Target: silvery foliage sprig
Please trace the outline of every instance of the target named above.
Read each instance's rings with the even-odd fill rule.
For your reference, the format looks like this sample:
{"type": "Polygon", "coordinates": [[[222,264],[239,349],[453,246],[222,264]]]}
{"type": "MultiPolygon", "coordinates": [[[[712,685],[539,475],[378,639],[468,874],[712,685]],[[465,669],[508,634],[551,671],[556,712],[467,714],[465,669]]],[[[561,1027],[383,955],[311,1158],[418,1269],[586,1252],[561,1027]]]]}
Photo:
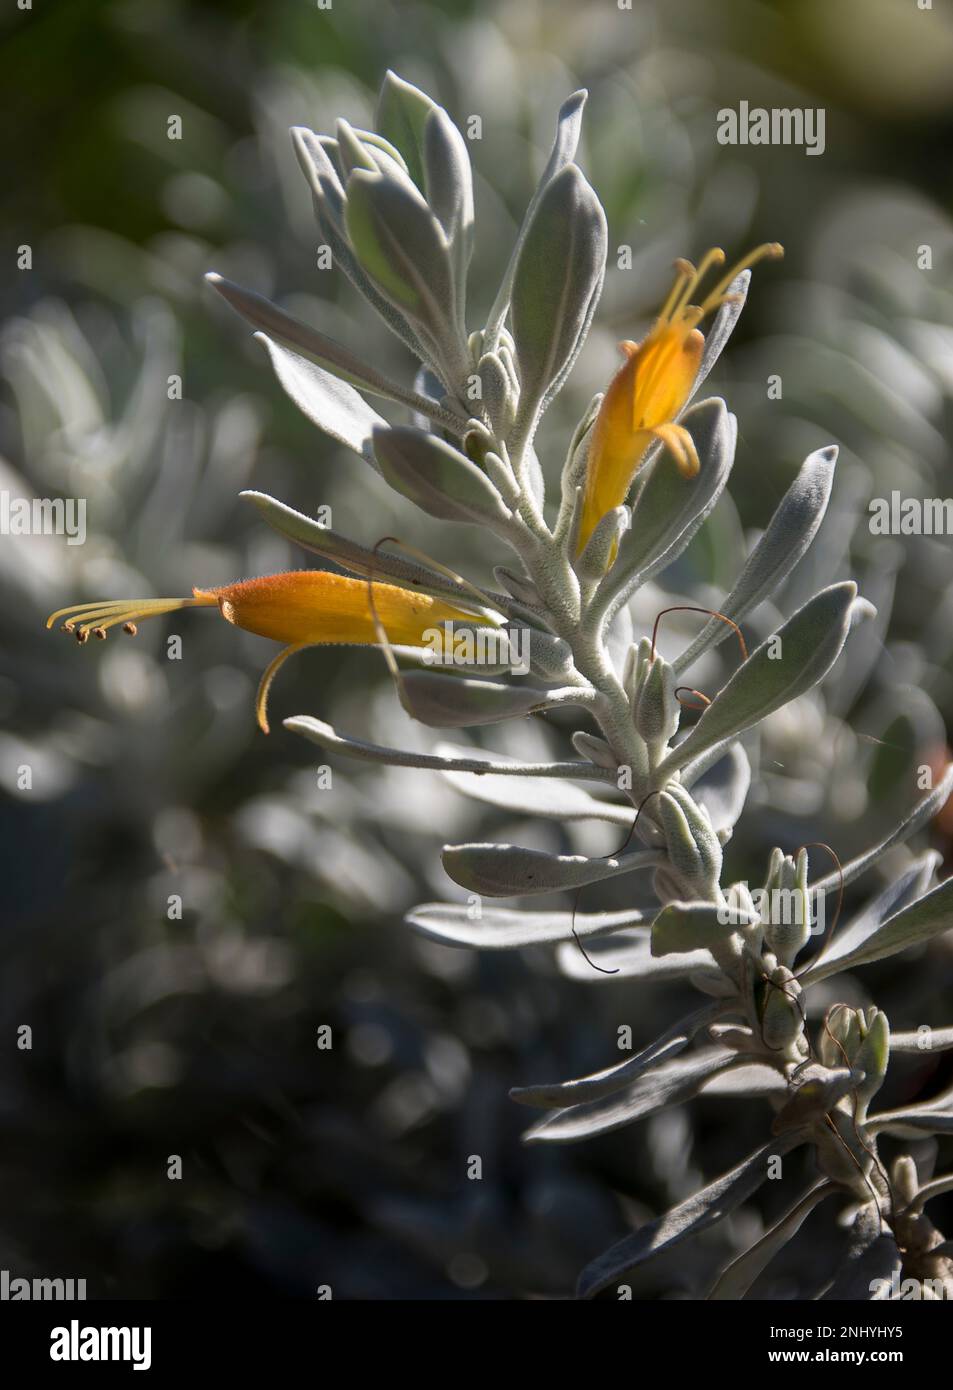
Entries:
{"type": "MultiPolygon", "coordinates": [[[[552,854],[505,843],[445,846],[442,863],[469,901],[418,906],[408,921],[426,936],[448,944],[502,949],[557,942],[572,974],[648,980],[686,979],[700,991],[700,1007],[642,1050],[594,1075],[518,1089],[513,1098],[546,1112],[526,1136],[534,1143],[575,1141],[646,1117],[705,1092],[762,1098],[774,1113],[763,1146],[724,1175],[622,1241],[582,1272],[581,1295],[618,1290],[637,1268],[736,1210],[767,1179],[770,1165],[801,1146],[812,1147],[819,1177],[779,1222],[720,1275],[711,1297],[740,1298],[819,1202],[837,1197],[852,1232],[846,1263],[831,1275],[826,1297],[890,1297],[899,1275],[921,1281],[953,1277],[950,1246],[923,1213],[930,1198],[953,1187],[953,1173],[923,1183],[912,1158],[902,1154],[887,1171],[877,1151],[880,1134],[912,1139],[953,1132],[953,1088],[927,1102],[879,1114],[872,1106],[892,1054],[953,1047],[953,1026],[892,1034],[882,1011],[836,1005],[812,1020],[811,987],[935,937],[950,925],[953,881],[934,885],[938,854],[922,852],[819,947],[811,928],[820,902],[840,901],[844,889],[932,819],[953,788],[950,770],[874,847],[842,866],[815,874],[806,848],[772,851],[759,893],[723,880],[723,849],[743,809],[751,771],[740,736],[821,682],[841,654],[853,623],[871,614],[852,582],[835,583],[815,594],[741,662],[686,731],[678,691],[690,666],[778,589],[807,550],[826,512],[837,452],[830,446],[808,456],[719,608],[675,661],[665,661],[648,635],[633,641],[627,603],[681,554],[718,501],[732,467],[737,425],[720,398],[693,403],[681,417],[702,461],[697,477],[686,479],[658,452],[641,468],[632,500],[604,517],[579,556],[575,542],[591,430],[601,397],[593,399],[568,444],[557,507],[547,511],[544,469],[534,447],[540,419],[572,370],[599,302],[607,254],[607,219],[575,159],[586,93],[572,95],[559,111],[555,140],[485,326],[468,332],[466,288],[474,231],[472,179],[466,143],[445,110],[390,72],[382,85],[374,133],[339,122],[334,138],[296,128],[294,146],[312,193],[319,231],[334,260],[420,362],[412,388],[387,379],[359,355],[254,294],[213,275],[214,287],[254,326],[283,388],[311,419],[432,517],[482,527],[512,549],[513,561],[495,570],[499,590],[477,594],[511,634],[530,634],[530,680],[417,669],[398,681],[400,699],[427,726],[463,728],[575,705],[595,726],[572,735],[577,758],[535,764],[442,752],[426,755],[368,744],[305,715],[285,725],[326,749],[369,762],[435,769],[472,797],[506,811],[621,826],[638,845],[605,858],[552,854]],[[488,907],[482,901],[570,891],[629,873],[650,881],[658,904],[599,913],[488,907]],[[390,424],[366,397],[409,408],[414,423],[390,424]]],[[[394,546],[363,547],[262,493],[250,497],[281,533],[356,575],[388,580],[473,606],[475,588],[452,571],[394,546]]],[[[708,333],[696,393],[738,321],[750,275],[744,272],[708,333]]]]}

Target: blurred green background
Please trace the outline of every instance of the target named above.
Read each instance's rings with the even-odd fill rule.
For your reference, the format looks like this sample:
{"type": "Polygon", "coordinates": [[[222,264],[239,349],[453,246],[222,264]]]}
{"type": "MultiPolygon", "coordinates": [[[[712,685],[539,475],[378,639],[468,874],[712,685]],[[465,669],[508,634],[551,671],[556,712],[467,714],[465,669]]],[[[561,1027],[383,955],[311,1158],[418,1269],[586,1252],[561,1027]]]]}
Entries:
{"type": "MultiPolygon", "coordinates": [[[[304,563],[236,495],[251,485],[305,510],[331,504],[335,527],[368,544],[396,532],[480,581],[489,572],[479,533],[444,536],[333,447],[286,400],[245,327],[201,283],[210,268],[270,296],[406,380],[412,364],[337,275],[315,268],[317,236],[286,128],[371,124],[375,91],[388,66],[427,89],[461,125],[476,113],[477,249],[470,280],[476,310],[489,307],[564,96],[582,84],[591,90],[581,162],[608,209],[611,248],[632,247],[633,269],[611,264],[598,324],[541,441],[552,485],[574,420],[614,368],[616,339],[639,336],[666,291],[672,257],[782,240],[787,258],[762,267],[716,382],[741,422],[734,483],[664,590],[716,603],[806,452],[834,440],[842,451],[832,513],[784,600],[788,611],[815,585],[853,573],[880,613],[829,685],[766,722],[749,807],[729,850],[733,876],[759,879],[769,847],[825,839],[847,858],[916,798],[915,766],[944,761],[953,706],[953,572],[948,538],[872,538],[864,520],[871,497],[952,495],[949,430],[953,384],[953,20],[908,0],[686,1],[542,0],[423,4],[364,0],[177,3],[166,0],[61,0],[0,18],[0,81],[6,112],[0,487],[13,495],[86,497],[88,540],[0,536],[0,854],[3,858],[0,1015],[0,1265],[16,1274],[87,1277],[90,1297],[295,1296],[454,1298],[568,1296],[580,1266],[633,1224],[734,1162],[765,1130],[758,1106],[710,1100],[561,1153],[524,1148],[508,1087],[603,1067],[622,1021],[646,1040],[677,1014],[679,990],[563,980],[545,951],[481,957],[416,940],[399,919],[416,900],[449,895],[438,846],[488,832],[542,847],[608,851],[598,832],[500,823],[427,774],[334,763],[332,789],[320,788],[314,751],[279,728],[282,715],[309,712],[382,743],[433,743],[399,711],[377,653],[314,651],[288,666],[274,688],[272,737],[255,731],[251,697],[271,646],[196,612],[82,650],[42,628],[47,612],[81,598],[175,592],[304,563]],[[825,108],[826,150],[718,145],[716,112],[739,104],[825,108]],[[165,660],[167,632],[182,634],[183,661],[165,660]],[[469,1155],[483,1157],[483,1181],[467,1181],[469,1155]],[[182,1180],[166,1177],[170,1154],[183,1157],[182,1180]],[[167,139],[169,116],[182,117],[182,140],[167,139]],[[171,375],[182,376],[183,400],[168,400],[171,375]],[[16,1048],[20,1026],[32,1027],[32,1050],[16,1048]],[[26,243],[33,269],[14,268],[26,243]]],[[[850,1003],[874,998],[897,1026],[913,1026],[953,982],[953,955],[942,942],[897,968],[868,970],[850,1003]]],[[[680,1262],[653,1268],[638,1297],[689,1295],[785,1201],[771,1191],[680,1262]]],[[[761,1280],[760,1297],[792,1297],[811,1289],[836,1233],[810,1223],[814,1237],[761,1280]]],[[[565,725],[532,721],[487,740],[509,754],[565,746],[565,725]]],[[[937,1083],[932,1060],[890,1078],[900,1097],[937,1083]]],[[[633,615],[644,628],[663,601],[655,589],[633,615]]],[[[930,833],[947,853],[953,820],[941,817],[930,833]]],[[[720,680],[720,656],[697,675],[701,689],[720,680]]]]}

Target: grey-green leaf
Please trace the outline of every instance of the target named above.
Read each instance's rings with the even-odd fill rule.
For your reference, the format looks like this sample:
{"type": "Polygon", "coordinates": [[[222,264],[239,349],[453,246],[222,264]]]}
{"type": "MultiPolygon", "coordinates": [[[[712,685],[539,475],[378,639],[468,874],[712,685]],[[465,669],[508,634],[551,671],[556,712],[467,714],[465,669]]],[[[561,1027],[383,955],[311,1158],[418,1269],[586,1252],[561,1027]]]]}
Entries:
{"type": "Polygon", "coordinates": [[[390,428],[385,425],[374,431],[373,444],[380,471],[392,486],[431,515],[443,520],[495,522],[500,523],[508,520],[511,514],[499,493],[483,472],[464,455],[443,440],[409,426],[390,428]]]}
{"type": "Polygon", "coordinates": [[[737,1054],[724,1048],[709,1048],[686,1057],[681,1057],[645,1072],[620,1095],[614,1094],[565,1108],[539,1121],[526,1132],[524,1139],[527,1143],[576,1142],[597,1134],[607,1133],[694,1097],[713,1076],[737,1064],[737,1054]]]}
{"type": "Polygon", "coordinates": [[[548,390],[565,376],[582,342],[604,277],[607,246],[606,218],[598,198],[576,165],[570,164],[550,181],[539,200],[520,251],[513,282],[511,310],[512,328],[520,379],[519,417],[529,435],[548,390]]]}
{"type": "Polygon", "coordinates": [[[660,780],[712,747],[725,743],[814,686],[830,669],[843,647],[850,625],[851,609],[857,594],[855,583],[847,581],[824,588],[757,649],[720,690],[685,739],[663,761],[658,770],[660,780]]]}
{"type": "Polygon", "coordinates": [[[891,1053],[909,1053],[926,1054],[953,1049],[953,1026],[939,1028],[927,1027],[925,1031],[918,1030],[914,1032],[891,1032],[891,1053]]]}
{"type": "Polygon", "coordinates": [[[266,350],[278,380],[287,394],[303,413],[324,432],[344,444],[377,469],[371,438],[375,426],[386,427],[387,422],[351,386],[290,349],[282,346],[262,332],[254,335],[266,350]]]}
{"type": "Polygon", "coordinates": [[[643,465],[651,470],[632,504],[632,523],[616,562],[605,582],[610,595],[609,618],[639,587],[679,557],[716,504],[726,484],[734,459],[738,423],[720,398],[711,398],[691,408],[681,421],[693,438],[700,463],[699,473],[692,479],[682,477],[668,453],[659,450],[653,462],[643,465]]]}
{"type": "Polygon", "coordinates": [[[566,783],[556,788],[544,779],[536,781],[526,778],[517,780],[492,774],[480,776],[464,773],[446,773],[446,778],[461,794],[512,813],[566,821],[597,820],[629,827],[634,819],[634,808],[598,799],[585,790],[566,783]]]}
{"type": "Polygon", "coordinates": [[[328,724],[311,716],[301,715],[283,720],[284,727],[327,749],[333,749],[358,760],[397,766],[477,773],[497,773],[509,776],[546,777],[610,781],[610,774],[585,762],[499,763],[478,758],[468,759],[414,753],[373,744],[341,734],[328,724]]]}
{"type": "Polygon", "coordinates": [[[430,903],[417,906],[404,919],[423,935],[446,944],[484,949],[513,949],[542,944],[571,941],[574,926],[578,938],[600,937],[643,922],[645,915],[635,910],[576,915],[574,923],[572,913],[563,911],[531,911],[508,909],[480,904],[477,911],[471,904],[430,903]]]}
{"type": "Polygon", "coordinates": [[[751,1155],[735,1168],[618,1243],[585,1268],[579,1282],[578,1292],[580,1297],[590,1298],[613,1285],[621,1283],[627,1274],[662,1252],[715,1224],[746,1201],[766,1180],[770,1159],[787,1152],[802,1140],[794,1134],[776,1139],[751,1155]]]}
{"type": "Polygon", "coordinates": [[[266,494],[245,490],[240,495],[254,503],[266,521],[278,531],[302,547],[336,563],[355,574],[376,579],[386,578],[421,591],[467,604],[474,601],[472,593],[462,585],[416,561],[382,548],[376,550],[360,545],[266,494]]]}
{"type": "Polygon", "coordinates": [[[439,222],[423,199],[406,186],[379,174],[357,169],[347,180],[345,218],[350,243],[361,266],[389,301],[439,334],[446,328],[452,305],[452,274],[448,243],[439,222]]]}
{"type": "Polygon", "coordinates": [[[670,1027],[657,1039],[626,1060],[592,1075],[560,1083],[511,1088],[510,1097],[519,1103],[542,1108],[564,1108],[587,1101],[600,1100],[625,1088],[649,1070],[671,1060],[685,1049],[701,1028],[718,1017],[724,1008],[720,1002],[708,1004],[670,1027]]]}
{"type": "MultiPolygon", "coordinates": [[[[754,548],[730,594],[718,606],[723,616],[738,622],[773,592],[792,570],[809,547],[825,515],[831,491],[837,454],[837,446],[828,446],[813,453],[807,458],[774,514],[766,530],[754,548]]],[[[704,652],[732,635],[732,629],[719,619],[711,618],[687,649],[673,664],[677,674],[681,674],[704,652]]]]}
{"type": "Polygon", "coordinates": [[[860,947],[896,913],[925,894],[940,856],[935,851],[929,851],[903,871],[866,905],[860,913],[835,934],[828,948],[810,969],[811,977],[816,980],[835,974],[845,968],[843,961],[860,947]]]}
{"type": "Polygon", "coordinates": [[[429,726],[445,728],[483,725],[524,716],[547,707],[550,701],[546,691],[522,685],[467,678],[431,671],[406,671],[401,675],[402,703],[412,717],[429,726]]]}
{"type": "Polygon", "coordinates": [[[459,435],[463,433],[467,422],[447,408],[415,391],[401,386],[370,367],[348,349],[314,328],[293,317],[262,296],[235,284],[211,271],[204,279],[251,325],[285,346],[308,357],[320,367],[361,390],[410,407],[459,435]]]}
{"type": "Polygon", "coordinates": [[[822,957],[816,966],[808,969],[804,975],[804,983],[812,983],[831,975],[893,955],[911,946],[923,943],[953,927],[953,879],[948,879],[934,890],[886,920],[854,945],[833,959],[829,956],[822,957]]]}
{"type": "Polygon", "coordinates": [[[821,1181],[807,1192],[771,1229],[727,1268],[717,1281],[709,1295],[711,1301],[741,1300],[775,1256],[796,1234],[807,1217],[819,1203],[838,1190],[833,1183],[821,1181]]]}
{"type": "Polygon", "coordinates": [[[846,886],[875,864],[893,846],[904,841],[934,817],[953,792],[953,763],[950,763],[937,783],[883,841],[843,866],[842,872],[833,872],[811,884],[812,889],[831,893],[842,882],[846,886]]]}
{"type": "Polygon", "coordinates": [[[388,69],[379,94],[375,122],[377,129],[403,156],[412,179],[423,192],[425,185],[425,127],[430,113],[442,109],[425,93],[388,69]]]}
{"type": "Polygon", "coordinates": [[[707,902],[669,902],[659,913],[652,926],[651,943],[652,954],[658,957],[678,953],[682,954],[697,950],[709,950],[727,942],[732,933],[741,927],[754,924],[758,920],[756,915],[749,916],[739,911],[732,916],[738,919],[731,922],[723,920],[725,909],[707,902]]]}
{"type": "MultiPolygon", "coordinates": [[[[697,975],[715,978],[719,972],[711,955],[706,949],[679,955],[669,955],[662,958],[652,957],[650,938],[643,933],[637,936],[626,934],[630,939],[605,943],[604,948],[592,948],[588,952],[598,969],[578,951],[574,943],[561,947],[557,956],[560,972],[568,978],[595,983],[629,980],[657,983],[672,980],[680,980],[697,975]]],[[[644,916],[648,922],[652,915],[650,911],[644,916]]]]}
{"type": "Polygon", "coordinates": [[[585,89],[579,89],[562,104],[558,113],[555,139],[546,165],[525,215],[505,274],[487,322],[484,347],[488,350],[495,350],[509,305],[515,271],[523,244],[541,197],[551,181],[575,158],[581,127],[583,110],[588,94],[585,89]]]}
{"type": "Polygon", "coordinates": [[[442,862],[450,878],[469,891],[493,897],[523,896],[570,889],[601,881],[641,869],[659,866],[664,857],[654,851],[641,851],[617,858],[589,858],[579,855],[556,855],[509,844],[472,843],[445,847],[442,853],[442,862]]]}

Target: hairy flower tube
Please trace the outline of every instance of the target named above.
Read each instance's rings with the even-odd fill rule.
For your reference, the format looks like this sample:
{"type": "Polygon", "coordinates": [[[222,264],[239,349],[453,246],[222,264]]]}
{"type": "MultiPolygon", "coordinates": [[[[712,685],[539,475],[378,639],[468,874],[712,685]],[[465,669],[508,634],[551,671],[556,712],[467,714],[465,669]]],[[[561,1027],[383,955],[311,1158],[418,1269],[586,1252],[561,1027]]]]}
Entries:
{"type": "Polygon", "coordinates": [[[689,301],[710,268],[725,263],[724,250],[711,248],[696,267],[688,260],[677,259],[675,283],[650,332],[640,344],[624,340],[619,347],[626,359],[608,386],[594,424],[588,460],[577,553],[581,553],[602,517],[624,502],[636,474],[651,444],[658,439],[669,449],[681,474],[689,479],[698,473],[699,461],[691,434],[677,421],[692,392],[702,360],[705,339],[697,325],[729,299],[729,288],[740,272],[765,258],[782,256],[783,250],[778,243],[766,243],[751,251],[696,304],[689,301]]]}
{"type": "Polygon", "coordinates": [[[109,628],[120,624],[127,633],[135,636],[137,621],[191,607],[217,607],[225,620],[249,632],[283,643],[283,650],[272,660],[262,677],[256,699],[256,718],[261,729],[268,734],[267,697],[274,676],[289,656],[309,646],[331,644],[375,645],[380,641],[381,631],[393,645],[425,646],[425,631],[445,622],[473,621],[475,616],[434,597],[386,583],[342,576],[328,571],[303,570],[263,576],[210,589],[194,588],[190,598],[140,600],[119,600],[68,606],[49,615],[47,629],[61,618],[63,630],[71,632],[82,645],[91,635],[104,640],[109,628]]]}

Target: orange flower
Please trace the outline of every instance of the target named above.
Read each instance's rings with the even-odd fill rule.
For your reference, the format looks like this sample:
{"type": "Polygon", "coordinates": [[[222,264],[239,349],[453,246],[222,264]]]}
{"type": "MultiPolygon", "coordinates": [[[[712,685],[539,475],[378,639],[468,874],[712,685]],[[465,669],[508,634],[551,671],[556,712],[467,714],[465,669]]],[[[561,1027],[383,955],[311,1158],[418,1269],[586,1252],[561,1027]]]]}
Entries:
{"type": "Polygon", "coordinates": [[[688,301],[711,266],[723,264],[726,254],[716,247],[707,252],[696,269],[689,261],[676,260],[676,281],[655,323],[640,345],[627,340],[619,345],[626,359],[607,389],[593,426],[577,550],[580,554],[603,516],[624,502],[634,478],[651,444],[657,439],[666,445],[683,477],[695,477],[700,465],[689,430],[676,422],[691,393],[701,363],[705,338],[696,325],[728,300],[728,288],[742,270],[764,258],[784,254],[777,242],[759,246],[741,261],[696,305],[688,301]]]}
{"type": "Polygon", "coordinates": [[[269,732],[266,714],[268,692],[275,675],[288,656],[309,646],[327,644],[378,644],[382,627],[388,641],[397,645],[426,646],[425,631],[448,621],[489,622],[429,595],[374,580],[372,604],[370,582],[323,571],[295,571],[237,582],[208,590],[195,588],[191,598],[126,601],[122,600],[72,606],[55,611],[47,621],[47,629],[64,617],[63,628],[84,644],[91,634],[105,640],[108,628],[121,624],[130,635],[135,635],[137,621],[190,607],[217,606],[225,619],[239,628],[286,644],[263,674],[256,701],[256,715],[263,732],[269,732]]]}

